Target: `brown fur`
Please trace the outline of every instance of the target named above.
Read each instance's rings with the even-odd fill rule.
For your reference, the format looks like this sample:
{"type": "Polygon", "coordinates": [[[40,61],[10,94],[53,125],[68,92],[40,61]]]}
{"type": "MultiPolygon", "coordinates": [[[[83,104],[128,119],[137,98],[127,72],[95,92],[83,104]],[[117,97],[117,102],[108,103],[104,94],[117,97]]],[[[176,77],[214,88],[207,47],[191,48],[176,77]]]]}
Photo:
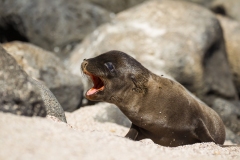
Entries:
{"type": "Polygon", "coordinates": [[[105,101],[117,105],[120,109],[132,122],[132,126],[126,137],[135,140],[140,140],[146,138],[150,138],[156,143],[165,146],[171,146],[171,147],[196,143],[201,142],[214,142],[218,144],[223,144],[225,139],[225,129],[222,121],[216,112],[195,98],[179,83],[169,79],[155,75],[130,56],[120,51],[111,51],[98,56],[84,61],[81,66],[84,73],[88,73],[101,78],[104,84],[104,90],[92,95],[85,95],[88,99],[96,101],[105,101]],[[104,65],[110,61],[114,68],[111,71],[104,65]]]}

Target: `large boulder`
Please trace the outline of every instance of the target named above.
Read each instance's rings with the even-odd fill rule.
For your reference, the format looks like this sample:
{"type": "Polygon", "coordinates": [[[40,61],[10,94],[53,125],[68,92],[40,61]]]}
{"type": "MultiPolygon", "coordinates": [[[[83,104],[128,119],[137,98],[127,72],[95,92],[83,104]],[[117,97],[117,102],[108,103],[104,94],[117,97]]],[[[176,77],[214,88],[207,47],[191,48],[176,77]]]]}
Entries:
{"type": "Polygon", "coordinates": [[[240,114],[240,102],[238,102],[232,103],[228,101],[223,99],[218,98],[216,99],[215,99],[212,107],[219,115],[223,121],[226,127],[227,127],[236,135],[238,135],[238,140],[240,140],[240,118],[239,120],[240,114]]]}
{"type": "Polygon", "coordinates": [[[215,1],[216,0],[178,0],[181,1],[186,1],[194,3],[207,7],[207,8],[211,6],[211,3],[215,1]]]}
{"type": "Polygon", "coordinates": [[[211,9],[216,13],[218,13],[229,17],[230,18],[234,19],[240,22],[240,16],[239,12],[240,8],[240,1],[238,0],[215,0],[211,5],[211,9]]]}
{"type": "Polygon", "coordinates": [[[220,98],[216,98],[218,99],[215,99],[213,105],[213,109],[219,114],[226,126],[230,128],[233,132],[238,133],[240,136],[240,119],[239,121],[240,113],[240,103],[238,102],[230,102],[226,100],[220,98]]]}
{"type": "Polygon", "coordinates": [[[4,112],[8,112],[19,115],[30,116],[40,116],[45,117],[47,112],[46,111],[43,100],[42,100],[40,91],[38,89],[35,85],[31,83],[31,79],[22,69],[17,63],[14,58],[10,55],[0,46],[0,111],[4,112]]]}
{"type": "Polygon", "coordinates": [[[0,1],[0,31],[4,30],[0,36],[0,39],[7,41],[16,39],[14,38],[20,38],[16,36],[22,37],[21,41],[22,40],[28,41],[41,47],[48,50],[57,52],[62,53],[61,56],[65,56],[68,51],[77,43],[81,41],[84,37],[95,29],[99,25],[103,23],[108,22],[111,18],[111,13],[101,8],[86,2],[82,0],[71,0],[73,1],[57,0],[52,1],[44,0],[8,0],[6,1],[0,1]]]}
{"type": "Polygon", "coordinates": [[[13,113],[15,114],[29,116],[41,116],[45,117],[47,115],[55,117],[61,121],[66,122],[65,114],[61,106],[55,97],[51,92],[45,85],[29,76],[17,63],[15,59],[0,46],[0,78],[0,111],[13,113]]]}
{"type": "Polygon", "coordinates": [[[44,50],[40,48],[30,44],[18,42],[7,43],[3,44],[3,46],[17,61],[19,65],[23,67],[23,68],[30,76],[43,82],[52,92],[56,97],[59,102],[65,111],[72,111],[79,107],[81,104],[83,93],[81,78],[77,76],[72,74],[63,64],[59,59],[50,52],[44,50]]]}
{"type": "MultiPolygon", "coordinates": [[[[220,14],[228,17],[229,18],[234,19],[240,21],[240,17],[239,13],[240,7],[240,1],[238,0],[178,0],[181,1],[186,1],[195,3],[203,6],[209,9],[218,14],[220,14]]],[[[91,0],[93,1],[95,0],[91,0]]]]}
{"type": "Polygon", "coordinates": [[[181,83],[201,99],[210,105],[215,97],[222,97],[230,99],[234,99],[237,97],[236,90],[234,86],[231,73],[227,59],[221,26],[213,13],[206,9],[192,3],[166,0],[149,1],[123,12],[119,13],[113,21],[100,27],[87,37],[71,54],[69,62],[72,71],[76,74],[80,74],[79,69],[81,63],[83,59],[93,57],[110,50],[120,50],[129,54],[135,58],[155,74],[162,75],[168,74],[181,83]]]}
{"type": "Polygon", "coordinates": [[[115,13],[117,13],[121,11],[125,10],[134,6],[141,3],[146,0],[87,0],[85,1],[91,2],[91,3],[99,6],[115,13]]]}
{"type": "Polygon", "coordinates": [[[219,15],[217,17],[219,20],[223,29],[224,37],[225,39],[226,47],[228,58],[232,72],[233,75],[233,79],[239,95],[240,95],[240,23],[237,21],[219,15]]]}
{"type": "Polygon", "coordinates": [[[55,117],[56,118],[61,121],[66,123],[67,122],[66,120],[65,113],[62,107],[59,103],[55,96],[52,93],[44,84],[39,81],[32,78],[31,77],[30,82],[33,84],[37,86],[39,91],[40,91],[43,102],[44,100],[45,109],[46,107],[47,116],[55,117]]]}
{"type": "MultiPolygon", "coordinates": [[[[136,5],[140,4],[145,1],[148,1],[146,0],[114,0],[85,0],[91,3],[106,9],[107,10],[111,11],[115,13],[119,13],[117,12],[123,11],[136,5]]],[[[206,7],[210,7],[212,2],[216,0],[179,0],[182,1],[186,1],[196,3],[200,5],[202,5],[206,7]]]]}
{"type": "Polygon", "coordinates": [[[226,141],[230,141],[237,144],[240,144],[240,137],[239,133],[238,135],[231,130],[229,128],[225,127],[226,135],[226,141]]]}

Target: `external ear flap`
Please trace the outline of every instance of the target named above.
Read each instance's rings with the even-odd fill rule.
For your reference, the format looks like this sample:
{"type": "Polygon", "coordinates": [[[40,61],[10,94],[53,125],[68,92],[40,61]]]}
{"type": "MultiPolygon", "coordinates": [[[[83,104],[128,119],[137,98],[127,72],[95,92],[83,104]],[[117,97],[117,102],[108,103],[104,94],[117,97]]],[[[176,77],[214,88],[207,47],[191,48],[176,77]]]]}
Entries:
{"type": "Polygon", "coordinates": [[[146,84],[148,80],[146,76],[144,76],[146,75],[142,73],[142,74],[133,75],[133,73],[130,77],[135,86],[135,88],[131,89],[134,91],[140,93],[144,93],[144,95],[147,91],[147,89],[146,84]]]}

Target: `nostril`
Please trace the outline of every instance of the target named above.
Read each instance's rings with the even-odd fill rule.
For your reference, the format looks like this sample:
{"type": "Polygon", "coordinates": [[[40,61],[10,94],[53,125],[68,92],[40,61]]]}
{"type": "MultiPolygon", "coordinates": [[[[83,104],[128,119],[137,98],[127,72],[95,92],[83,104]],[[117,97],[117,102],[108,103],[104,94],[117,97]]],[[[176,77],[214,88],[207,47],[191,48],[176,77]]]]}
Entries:
{"type": "Polygon", "coordinates": [[[88,63],[87,61],[84,61],[84,67],[86,67],[88,63]]]}
{"type": "Polygon", "coordinates": [[[86,68],[86,67],[88,63],[84,58],[84,62],[83,60],[81,67],[82,67],[82,69],[86,68]]]}
{"type": "Polygon", "coordinates": [[[83,72],[85,70],[87,65],[88,65],[88,61],[84,59],[82,63],[81,62],[81,67],[80,67],[83,72]]]}

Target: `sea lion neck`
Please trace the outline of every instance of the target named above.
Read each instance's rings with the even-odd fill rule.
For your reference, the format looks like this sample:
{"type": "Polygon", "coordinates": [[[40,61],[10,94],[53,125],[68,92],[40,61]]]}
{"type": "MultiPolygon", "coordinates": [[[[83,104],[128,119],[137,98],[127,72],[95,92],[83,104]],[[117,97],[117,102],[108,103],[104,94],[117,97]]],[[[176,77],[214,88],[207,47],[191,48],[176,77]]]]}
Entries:
{"type": "Polygon", "coordinates": [[[148,83],[150,75],[145,73],[139,73],[141,74],[131,75],[130,76],[127,83],[132,85],[129,87],[122,88],[122,92],[115,95],[121,95],[120,97],[114,96],[115,97],[108,102],[113,103],[118,106],[121,111],[132,121],[136,114],[140,113],[140,109],[143,109],[144,106],[143,105],[144,104],[143,99],[145,99],[148,94],[149,90],[147,89],[149,88],[148,83]],[[141,104],[143,104],[142,105],[138,105],[141,104]]]}

